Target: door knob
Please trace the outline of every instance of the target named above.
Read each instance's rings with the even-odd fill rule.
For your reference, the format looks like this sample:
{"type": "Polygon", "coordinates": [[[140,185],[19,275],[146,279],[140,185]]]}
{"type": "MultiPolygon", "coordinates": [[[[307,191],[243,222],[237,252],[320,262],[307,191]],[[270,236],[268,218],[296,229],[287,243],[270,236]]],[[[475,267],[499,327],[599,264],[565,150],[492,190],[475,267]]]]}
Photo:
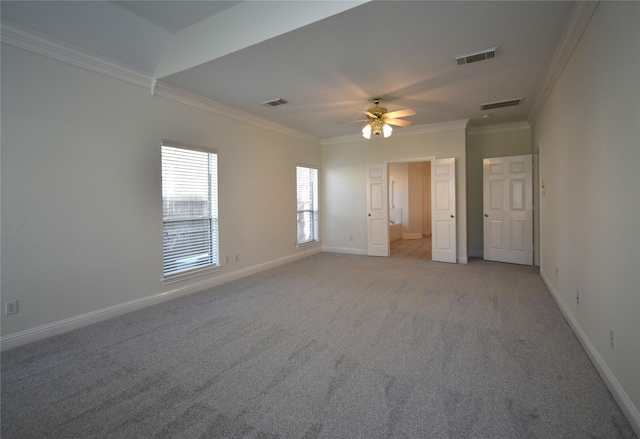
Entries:
{"type": "Polygon", "coordinates": [[[371,213],[368,213],[369,218],[371,215],[371,213]]]}
{"type": "Polygon", "coordinates": [[[454,214],[451,214],[450,217],[453,218],[455,217],[454,214]]]}
{"type": "Polygon", "coordinates": [[[489,217],[489,214],[487,213],[484,214],[485,217],[489,217]]]}

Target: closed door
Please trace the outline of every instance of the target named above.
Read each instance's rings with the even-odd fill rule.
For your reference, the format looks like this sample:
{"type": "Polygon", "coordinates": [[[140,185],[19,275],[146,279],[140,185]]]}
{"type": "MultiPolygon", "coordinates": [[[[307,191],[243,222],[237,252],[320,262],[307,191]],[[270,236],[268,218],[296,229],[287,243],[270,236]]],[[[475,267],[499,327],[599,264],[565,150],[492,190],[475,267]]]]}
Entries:
{"type": "Polygon", "coordinates": [[[484,259],[488,260],[528,265],[533,265],[533,224],[532,155],[523,155],[519,156],[483,159],[484,251],[484,259]]]}
{"type": "Polygon", "coordinates": [[[439,159],[432,161],[431,172],[431,199],[432,207],[431,211],[432,221],[432,260],[442,262],[457,263],[456,222],[456,207],[455,164],[455,158],[448,158],[446,159],[439,159]]]}
{"type": "Polygon", "coordinates": [[[387,168],[387,164],[372,164],[367,166],[367,254],[370,256],[389,256],[389,226],[388,209],[387,168]]]}

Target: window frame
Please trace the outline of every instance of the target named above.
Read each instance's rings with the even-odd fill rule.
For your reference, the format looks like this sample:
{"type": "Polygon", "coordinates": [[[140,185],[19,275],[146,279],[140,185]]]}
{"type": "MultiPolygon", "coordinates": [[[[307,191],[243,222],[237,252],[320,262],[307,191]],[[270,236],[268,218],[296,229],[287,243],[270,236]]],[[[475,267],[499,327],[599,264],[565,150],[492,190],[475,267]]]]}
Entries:
{"type": "Polygon", "coordinates": [[[219,193],[218,189],[219,169],[219,155],[217,149],[199,146],[171,140],[162,139],[161,144],[161,174],[162,222],[162,281],[164,285],[175,283],[183,280],[216,272],[220,270],[219,227],[219,193]],[[208,200],[210,204],[210,216],[198,218],[190,218],[180,221],[190,221],[209,220],[209,243],[212,261],[206,264],[194,266],[177,271],[166,272],[165,259],[166,255],[165,250],[165,225],[169,222],[179,222],[178,220],[168,221],[165,218],[164,201],[164,189],[165,173],[163,167],[164,163],[164,159],[162,151],[164,147],[179,149],[215,155],[215,176],[208,179],[208,200]]]}
{"type": "Polygon", "coordinates": [[[319,170],[317,166],[304,164],[296,164],[296,211],[297,215],[296,228],[296,246],[297,248],[309,246],[320,242],[320,227],[319,184],[319,170]],[[304,209],[300,210],[298,202],[299,198],[299,190],[298,170],[299,168],[308,169],[315,171],[315,188],[310,190],[315,192],[311,194],[312,209],[304,209]],[[313,226],[312,225],[313,234],[312,232],[313,239],[300,242],[300,229],[299,231],[300,216],[301,212],[310,212],[313,226]]]}

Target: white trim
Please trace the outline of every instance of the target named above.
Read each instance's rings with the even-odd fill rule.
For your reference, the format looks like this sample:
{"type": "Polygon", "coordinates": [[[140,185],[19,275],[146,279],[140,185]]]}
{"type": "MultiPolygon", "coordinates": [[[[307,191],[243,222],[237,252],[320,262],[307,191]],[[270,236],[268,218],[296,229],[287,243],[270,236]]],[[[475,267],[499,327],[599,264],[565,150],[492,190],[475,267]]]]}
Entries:
{"type": "Polygon", "coordinates": [[[368,255],[366,249],[349,248],[331,247],[323,247],[322,250],[323,252],[334,253],[346,254],[355,255],[360,255],[364,256],[368,255]]]}
{"type": "Polygon", "coordinates": [[[73,47],[53,39],[42,36],[13,24],[3,21],[0,27],[1,42],[13,46],[63,62],[91,71],[150,89],[153,83],[153,78],[147,74],[106,58],[96,56],[85,50],[73,47]]]}
{"type": "Polygon", "coordinates": [[[458,257],[457,259],[457,263],[462,264],[468,264],[468,258],[466,257],[458,257]]]}
{"type": "Polygon", "coordinates": [[[199,278],[203,276],[207,276],[220,271],[221,266],[216,264],[206,266],[188,270],[183,272],[179,272],[174,274],[166,275],[161,281],[161,285],[170,285],[185,281],[190,279],[199,278]]]}
{"type": "Polygon", "coordinates": [[[468,132],[469,135],[479,135],[496,133],[516,131],[520,130],[531,129],[531,127],[528,122],[524,121],[520,121],[522,122],[517,122],[491,125],[479,127],[475,127],[471,128],[468,132]]]}
{"type": "Polygon", "coordinates": [[[309,247],[316,247],[321,250],[322,246],[321,247],[321,242],[319,239],[302,243],[297,243],[297,238],[296,240],[296,249],[300,250],[304,250],[309,247]]]}
{"type": "Polygon", "coordinates": [[[320,138],[307,134],[253,115],[158,81],[153,77],[112,60],[94,55],[87,51],[38,34],[3,20],[0,27],[0,42],[10,45],[94,72],[149,89],[151,94],[159,96],[224,116],[308,142],[320,145],[320,138]]]}
{"type": "Polygon", "coordinates": [[[600,1],[578,1],[576,2],[567,26],[554,55],[547,73],[537,94],[528,118],[529,124],[533,125],[537,117],[569,60],[591,19],[600,1]]]}
{"type": "Polygon", "coordinates": [[[568,307],[555,290],[543,270],[541,268],[540,275],[545,285],[548,290],[578,339],[593,364],[609,390],[625,415],[636,434],[640,437],[640,413],[626,392],[588,337],[583,329],[568,307]]]}
{"type": "Polygon", "coordinates": [[[182,296],[198,292],[294,261],[321,252],[319,246],[305,251],[300,251],[295,254],[215,277],[202,281],[189,284],[166,291],[87,313],[0,337],[0,350],[5,350],[47,338],[111,318],[182,296]]]}
{"type": "Polygon", "coordinates": [[[161,146],[165,146],[169,147],[189,150],[193,151],[197,151],[209,154],[218,154],[217,148],[213,148],[204,146],[190,144],[172,140],[168,139],[161,139],[161,146]]]}
{"type": "Polygon", "coordinates": [[[234,119],[262,128],[276,132],[308,142],[316,144],[320,144],[320,138],[298,131],[277,123],[253,115],[215,101],[170,85],[159,81],[156,84],[152,94],[185,104],[199,108],[203,110],[234,119]]]}
{"type": "MultiPolygon", "coordinates": [[[[413,135],[422,134],[460,129],[466,129],[469,123],[470,119],[463,119],[452,121],[421,125],[402,128],[402,130],[395,130],[391,137],[399,137],[413,135]]],[[[385,139],[372,139],[368,140],[363,138],[361,134],[350,135],[330,138],[325,138],[320,141],[321,145],[328,145],[350,143],[363,141],[362,142],[382,141],[385,139]]]]}
{"type": "Polygon", "coordinates": [[[401,159],[403,158],[390,160],[386,162],[387,164],[402,163],[411,163],[426,162],[430,162],[436,160],[435,156],[431,156],[427,157],[419,157],[407,159],[401,159]]]}

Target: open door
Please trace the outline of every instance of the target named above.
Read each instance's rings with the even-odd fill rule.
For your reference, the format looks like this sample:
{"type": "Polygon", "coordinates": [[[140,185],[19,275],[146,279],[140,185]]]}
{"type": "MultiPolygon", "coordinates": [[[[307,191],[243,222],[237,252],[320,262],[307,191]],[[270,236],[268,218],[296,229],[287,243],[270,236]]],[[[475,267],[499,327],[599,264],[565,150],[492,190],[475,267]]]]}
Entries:
{"type": "Polygon", "coordinates": [[[387,164],[372,164],[367,166],[367,254],[370,256],[381,256],[385,257],[389,256],[389,228],[388,207],[387,164]]]}
{"type": "Polygon", "coordinates": [[[456,213],[456,203],[455,162],[455,158],[448,158],[446,159],[439,159],[431,161],[432,167],[431,171],[432,217],[432,260],[442,262],[457,263],[457,251],[456,232],[457,228],[456,213]]]}
{"type": "Polygon", "coordinates": [[[533,222],[532,155],[523,155],[518,156],[483,159],[483,193],[484,215],[484,259],[495,261],[529,265],[533,265],[533,222]]]}

